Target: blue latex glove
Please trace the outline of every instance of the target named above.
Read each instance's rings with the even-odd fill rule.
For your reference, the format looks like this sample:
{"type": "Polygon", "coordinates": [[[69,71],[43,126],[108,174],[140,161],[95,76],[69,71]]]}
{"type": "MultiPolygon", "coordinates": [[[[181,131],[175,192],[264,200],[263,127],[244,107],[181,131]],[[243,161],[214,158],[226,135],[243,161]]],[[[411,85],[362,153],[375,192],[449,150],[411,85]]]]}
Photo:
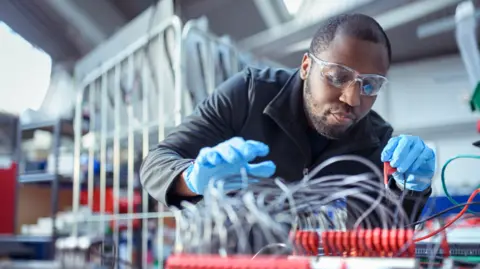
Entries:
{"type": "Polygon", "coordinates": [[[390,165],[397,170],[392,176],[400,186],[405,186],[408,190],[419,191],[419,192],[424,191],[430,187],[435,170],[435,154],[433,150],[427,146],[425,144],[422,139],[416,136],[404,135],[399,135],[401,136],[391,138],[383,150],[381,156],[381,162],[390,162],[390,165]]]}
{"type": "MultiPolygon", "coordinates": [[[[266,156],[269,152],[268,146],[261,142],[249,140],[245,141],[244,139],[238,137],[234,137],[212,148],[209,147],[201,149],[199,154],[194,162],[183,174],[186,184],[191,191],[197,194],[203,195],[206,188],[211,180],[224,180],[232,176],[239,176],[232,181],[225,181],[223,187],[225,191],[237,190],[242,188],[244,184],[241,179],[241,171],[244,167],[248,175],[264,178],[271,177],[275,173],[276,167],[272,161],[267,161],[256,164],[250,164],[255,158],[266,156]]],[[[254,179],[250,179],[250,183],[257,181],[254,179]]]]}

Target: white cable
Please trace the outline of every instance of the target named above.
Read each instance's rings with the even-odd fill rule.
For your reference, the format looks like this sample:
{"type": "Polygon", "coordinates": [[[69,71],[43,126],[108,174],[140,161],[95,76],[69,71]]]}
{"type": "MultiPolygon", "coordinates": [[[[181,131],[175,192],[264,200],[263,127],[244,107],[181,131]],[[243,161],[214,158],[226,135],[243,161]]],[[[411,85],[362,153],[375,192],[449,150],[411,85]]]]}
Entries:
{"type": "MultiPolygon", "coordinates": [[[[203,203],[196,206],[196,211],[187,203],[189,214],[182,214],[182,222],[189,222],[189,225],[182,225],[181,242],[190,243],[191,247],[185,250],[218,253],[225,256],[230,250],[241,253],[255,251],[258,255],[266,246],[282,243],[290,243],[288,232],[282,225],[286,224],[293,230],[301,221],[303,228],[329,230],[326,211],[332,211],[334,215],[335,227],[345,230],[345,221],[342,217],[346,209],[339,208],[331,203],[346,197],[369,206],[367,210],[355,204],[349,206],[350,213],[359,215],[354,225],[355,228],[364,221],[367,226],[371,226],[369,215],[374,212],[384,228],[388,228],[389,224],[393,222],[394,213],[391,208],[381,203],[384,199],[396,206],[401,206],[399,202],[385,195],[386,191],[380,170],[376,165],[361,157],[348,155],[331,158],[313,169],[308,175],[299,182],[286,183],[279,179],[259,179],[259,184],[245,184],[250,178],[245,173],[230,179],[212,181],[206,189],[203,203]],[[327,166],[340,161],[348,161],[359,162],[371,169],[372,173],[357,175],[333,175],[315,178],[314,176],[327,166]],[[240,180],[244,188],[232,196],[224,194],[223,183],[240,180]],[[262,243],[262,245],[252,246],[247,238],[251,236],[255,239],[253,243],[262,243]],[[227,244],[233,240],[238,243],[235,247],[227,244]],[[211,247],[205,250],[206,245],[211,247]]],[[[401,219],[406,220],[406,214],[400,214],[401,219]]]]}

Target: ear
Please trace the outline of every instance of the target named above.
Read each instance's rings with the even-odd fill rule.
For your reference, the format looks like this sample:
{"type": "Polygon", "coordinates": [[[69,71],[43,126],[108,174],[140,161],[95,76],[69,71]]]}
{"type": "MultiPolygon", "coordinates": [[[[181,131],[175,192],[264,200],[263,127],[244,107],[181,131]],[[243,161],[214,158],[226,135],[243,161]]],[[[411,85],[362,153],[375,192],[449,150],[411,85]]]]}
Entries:
{"type": "Polygon", "coordinates": [[[302,59],[302,62],[300,68],[300,76],[302,80],[306,80],[309,74],[311,67],[311,60],[307,53],[305,53],[302,59]]]}

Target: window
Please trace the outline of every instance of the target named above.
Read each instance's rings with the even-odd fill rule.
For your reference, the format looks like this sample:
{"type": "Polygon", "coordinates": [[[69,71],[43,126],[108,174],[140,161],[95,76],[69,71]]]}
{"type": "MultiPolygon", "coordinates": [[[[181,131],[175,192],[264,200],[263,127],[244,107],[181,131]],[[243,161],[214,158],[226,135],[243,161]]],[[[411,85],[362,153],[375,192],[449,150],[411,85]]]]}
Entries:
{"type": "Polygon", "coordinates": [[[12,30],[4,23],[0,21],[0,95],[0,109],[13,113],[20,113],[28,109],[37,110],[41,105],[49,87],[52,64],[51,57],[44,52],[36,48],[31,44],[12,30]]]}

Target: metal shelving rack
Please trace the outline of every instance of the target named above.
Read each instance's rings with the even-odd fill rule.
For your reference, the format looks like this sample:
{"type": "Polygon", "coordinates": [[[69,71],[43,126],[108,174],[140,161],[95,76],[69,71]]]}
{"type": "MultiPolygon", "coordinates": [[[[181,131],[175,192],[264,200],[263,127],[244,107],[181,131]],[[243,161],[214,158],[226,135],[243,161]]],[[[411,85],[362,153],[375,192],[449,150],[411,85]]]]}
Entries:
{"type": "MultiPolygon", "coordinates": [[[[60,183],[65,182],[63,177],[58,174],[59,151],[62,137],[74,137],[73,122],[65,119],[60,119],[56,120],[53,120],[20,125],[17,140],[21,143],[26,139],[33,138],[35,131],[40,130],[51,132],[53,136],[52,152],[54,157],[54,163],[48,165],[53,165],[53,173],[42,172],[28,173],[23,174],[19,172],[17,179],[17,191],[21,184],[33,184],[50,185],[52,195],[51,198],[51,206],[50,215],[54,224],[56,221],[56,215],[58,211],[58,202],[60,183]]],[[[52,236],[25,236],[21,235],[6,237],[0,237],[0,242],[9,242],[12,244],[18,243],[32,247],[40,248],[39,244],[44,244],[44,248],[51,250],[47,252],[43,251],[44,254],[49,256],[49,258],[53,258],[54,252],[54,243],[58,236],[55,225],[52,225],[52,236]]],[[[21,154],[19,159],[21,160],[21,154]]]]}
{"type": "MultiPolygon", "coordinates": [[[[9,256],[16,258],[21,258],[28,257],[36,259],[47,256],[48,257],[53,257],[53,252],[54,248],[53,241],[51,236],[33,236],[10,234],[2,234],[0,237],[0,250],[2,255],[9,256]]],[[[18,195],[19,185],[23,183],[30,183],[50,181],[55,183],[56,179],[55,175],[41,175],[35,181],[35,175],[20,175],[20,165],[22,158],[21,145],[23,136],[25,138],[32,137],[35,130],[42,129],[47,130],[49,129],[56,134],[60,132],[54,128],[61,121],[57,122],[45,122],[28,125],[21,125],[20,122],[14,127],[13,142],[15,149],[14,160],[17,165],[15,188],[15,198],[14,207],[18,207],[18,195]]],[[[17,227],[18,218],[14,215],[14,227],[17,227]]],[[[58,184],[52,184],[52,189],[58,188],[58,184]]],[[[53,198],[52,201],[52,206],[55,210],[54,203],[53,198]]],[[[18,210],[15,210],[15,214],[18,215],[18,210]]],[[[55,145],[58,145],[59,138],[57,141],[55,145]]],[[[70,135],[73,137],[73,130],[70,135]]],[[[58,146],[54,147],[58,150],[58,146]]]]}

